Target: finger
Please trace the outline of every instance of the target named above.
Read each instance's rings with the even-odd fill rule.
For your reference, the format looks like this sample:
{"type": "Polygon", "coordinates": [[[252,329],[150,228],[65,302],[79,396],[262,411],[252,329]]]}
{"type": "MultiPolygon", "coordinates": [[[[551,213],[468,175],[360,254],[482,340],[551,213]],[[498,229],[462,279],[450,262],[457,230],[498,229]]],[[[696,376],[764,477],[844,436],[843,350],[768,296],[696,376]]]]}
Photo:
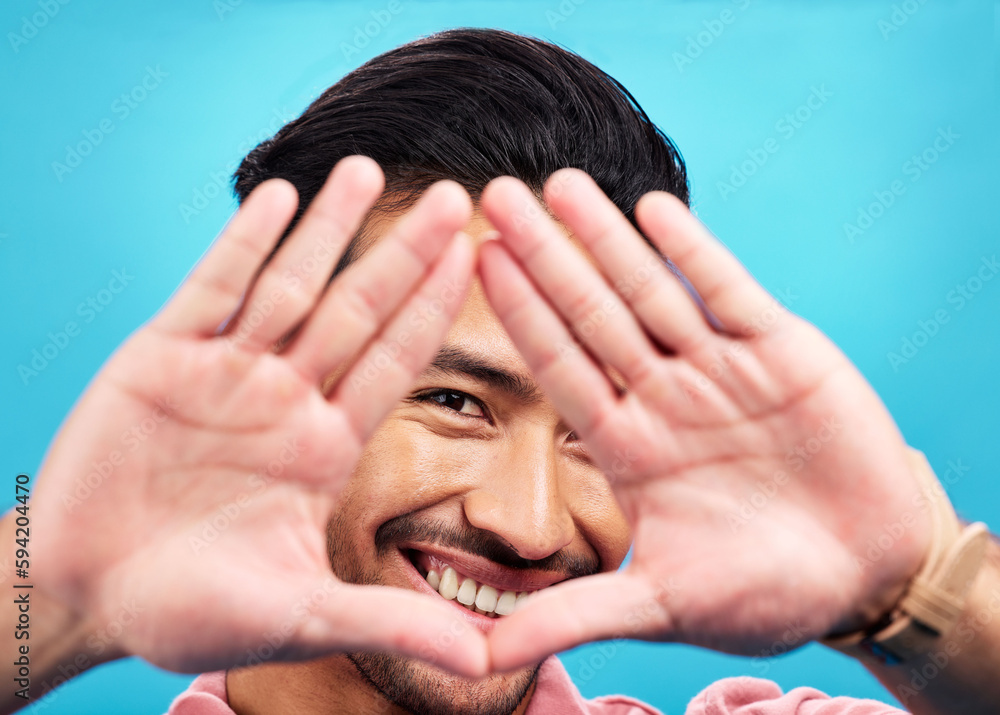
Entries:
{"type": "Polygon", "coordinates": [[[439,257],[459,229],[465,226],[471,214],[471,205],[467,193],[456,182],[442,181],[428,189],[413,209],[402,219],[365,255],[350,267],[333,283],[321,302],[287,352],[287,358],[304,374],[317,382],[335,371],[347,360],[355,356],[397,310],[439,257]]]}
{"type": "Polygon", "coordinates": [[[664,259],[656,254],[591,177],[579,169],[563,169],[552,175],[545,185],[545,202],[590,252],[618,293],[626,300],[641,322],[660,344],[679,352],[694,350],[710,333],[711,328],[685,288],[666,266],[664,259]]]}
{"type": "Polygon", "coordinates": [[[296,648],[305,650],[301,657],[316,657],[335,651],[389,651],[415,657],[466,677],[481,677],[488,672],[488,648],[485,635],[460,615],[455,607],[437,598],[388,587],[344,585],[334,598],[327,599],[300,631],[296,648]]]}
{"type": "MultiPolygon", "coordinates": [[[[576,342],[566,326],[530,281],[503,245],[496,241],[487,241],[480,247],[480,273],[487,298],[533,374],[570,424],[584,439],[593,436],[605,419],[615,412],[618,393],[606,374],[576,342]]],[[[601,444],[601,440],[594,440],[595,449],[601,444]]]]}
{"type": "Polygon", "coordinates": [[[363,444],[382,420],[411,386],[433,357],[463,303],[475,261],[475,252],[470,238],[459,232],[448,246],[427,278],[373,342],[334,387],[330,397],[331,401],[341,406],[346,420],[359,444],[363,444]]]}
{"type": "Polygon", "coordinates": [[[704,226],[679,199],[665,192],[650,192],[640,199],[636,208],[636,217],[642,229],[665,255],[669,257],[701,297],[710,311],[717,317],[726,331],[735,335],[754,334],[750,327],[755,317],[776,308],[783,319],[788,312],[756,282],[747,270],[704,226]]]}
{"type": "Polygon", "coordinates": [[[596,270],[547,215],[528,188],[517,179],[502,177],[491,182],[484,192],[482,202],[484,212],[540,291],[565,319],[574,332],[600,360],[622,373],[628,383],[635,384],[644,380],[651,371],[659,352],[642,330],[630,310],[596,270]]]}
{"type": "Polygon", "coordinates": [[[368,157],[349,156],[338,163],[294,230],[262,272],[228,333],[229,339],[251,350],[268,350],[299,323],[312,309],[327,283],[339,258],[383,189],[384,179],[378,164],[368,157]]]}
{"type": "Polygon", "coordinates": [[[533,595],[512,615],[500,620],[489,639],[491,667],[497,671],[506,671],[537,662],[549,655],[594,640],[631,638],[668,641],[672,626],[668,604],[672,592],[669,585],[657,586],[644,579],[622,573],[603,574],[576,579],[540,591],[533,595]]]}
{"type": "MultiPolygon", "coordinates": [[[[160,667],[186,672],[203,672],[252,663],[247,654],[258,660],[296,661],[313,659],[337,653],[364,651],[393,651],[416,657],[469,677],[484,676],[489,665],[485,635],[470,624],[458,609],[437,597],[384,586],[360,586],[341,582],[327,572],[315,576],[293,574],[271,568],[250,589],[233,589],[229,581],[214,582],[212,590],[202,597],[216,609],[212,617],[193,633],[179,629],[166,633],[155,631],[145,633],[141,623],[128,634],[139,643],[153,643],[134,651],[160,667]]],[[[238,579],[244,574],[234,573],[230,576],[238,579]]]]}
{"type": "Polygon", "coordinates": [[[221,324],[236,310],[268,253],[272,250],[294,214],[297,203],[295,188],[286,180],[274,179],[262,183],[253,191],[201,261],[193,270],[173,297],[152,322],[157,328],[166,332],[194,337],[208,337],[216,334],[221,324]]]}

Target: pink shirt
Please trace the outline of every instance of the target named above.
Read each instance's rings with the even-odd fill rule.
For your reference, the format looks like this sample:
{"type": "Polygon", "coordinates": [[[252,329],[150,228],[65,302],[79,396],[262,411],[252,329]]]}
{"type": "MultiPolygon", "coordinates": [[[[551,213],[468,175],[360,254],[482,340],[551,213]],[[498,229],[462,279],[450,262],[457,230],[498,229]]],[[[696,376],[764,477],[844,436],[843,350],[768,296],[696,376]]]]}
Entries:
{"type": "MultiPolygon", "coordinates": [[[[904,711],[876,701],[841,697],[832,698],[812,688],[799,687],[784,695],[774,682],[749,677],[735,677],[713,683],[690,702],[685,715],[906,715],[904,711]]],[[[632,698],[615,695],[586,700],[580,694],[557,657],[550,657],[543,664],[538,674],[536,687],[526,715],[661,715],[659,711],[632,698]]],[[[236,715],[227,702],[225,671],[202,674],[171,705],[168,715],[236,715]]]]}

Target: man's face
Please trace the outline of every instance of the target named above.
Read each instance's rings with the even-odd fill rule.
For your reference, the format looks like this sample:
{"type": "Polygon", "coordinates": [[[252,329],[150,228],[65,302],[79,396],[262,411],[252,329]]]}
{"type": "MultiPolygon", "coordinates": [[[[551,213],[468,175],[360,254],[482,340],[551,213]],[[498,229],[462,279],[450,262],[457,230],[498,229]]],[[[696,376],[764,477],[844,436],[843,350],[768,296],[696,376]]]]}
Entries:
{"type": "MultiPolygon", "coordinates": [[[[566,579],[618,568],[629,548],[629,529],[608,485],[581,443],[541,391],[476,282],[436,359],[371,438],[330,523],[330,558],[336,575],[345,581],[407,588],[439,597],[453,596],[456,582],[464,591],[450,601],[469,626],[489,630],[518,594],[537,590],[566,579]],[[474,592],[478,603],[494,611],[483,616],[458,603],[474,592]]],[[[392,654],[351,654],[350,658],[361,674],[390,700],[412,711],[442,713],[511,713],[531,687],[537,666],[471,683],[421,661],[392,654]]],[[[478,212],[465,230],[478,239],[491,228],[478,212]]]]}

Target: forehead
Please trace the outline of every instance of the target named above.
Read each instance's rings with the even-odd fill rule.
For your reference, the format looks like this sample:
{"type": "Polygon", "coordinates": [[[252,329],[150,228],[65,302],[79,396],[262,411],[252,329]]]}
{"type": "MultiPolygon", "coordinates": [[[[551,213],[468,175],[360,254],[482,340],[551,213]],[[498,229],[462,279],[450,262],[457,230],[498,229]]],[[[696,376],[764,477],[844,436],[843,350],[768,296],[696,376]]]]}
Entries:
{"type": "MultiPolygon", "coordinates": [[[[443,342],[444,347],[458,350],[465,354],[479,357],[487,362],[520,379],[526,386],[536,383],[528,367],[487,299],[481,283],[477,277],[472,278],[464,303],[443,342]]],[[[360,245],[360,255],[365,252],[387,232],[398,215],[390,217],[376,213],[370,217],[360,245]]],[[[475,208],[469,221],[463,230],[477,243],[498,238],[498,233],[479,209],[475,208]]],[[[584,254],[590,264],[597,267],[596,261],[592,256],[566,227],[557,222],[570,245],[584,254]]],[[[612,370],[608,370],[609,377],[622,388],[620,376],[612,370]]]]}
{"type": "MultiPolygon", "coordinates": [[[[530,376],[528,368],[487,299],[480,281],[475,277],[471,283],[465,302],[444,340],[446,345],[459,348],[466,352],[489,356],[492,361],[503,365],[506,370],[530,376]]],[[[478,242],[490,239],[495,229],[477,209],[464,230],[470,236],[478,242]]]]}

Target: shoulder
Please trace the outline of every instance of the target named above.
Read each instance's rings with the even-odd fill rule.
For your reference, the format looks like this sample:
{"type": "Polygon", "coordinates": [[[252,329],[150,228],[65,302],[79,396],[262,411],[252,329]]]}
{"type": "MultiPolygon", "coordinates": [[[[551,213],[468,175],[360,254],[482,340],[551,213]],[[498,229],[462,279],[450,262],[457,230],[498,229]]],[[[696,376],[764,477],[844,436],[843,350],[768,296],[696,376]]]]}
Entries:
{"type": "Polygon", "coordinates": [[[588,703],[590,707],[587,715],[662,715],[661,711],[651,706],[633,698],[621,695],[610,695],[595,698],[588,703]]]}
{"type": "Polygon", "coordinates": [[[192,682],[190,686],[173,701],[167,715],[235,715],[234,711],[228,705],[225,670],[200,675],[192,682]]]}
{"type": "Polygon", "coordinates": [[[750,677],[734,677],[718,681],[707,687],[690,702],[685,715],[737,715],[744,712],[744,706],[754,705],[753,714],[758,715],[800,715],[807,712],[811,715],[906,715],[904,711],[878,701],[845,697],[831,697],[820,691],[809,687],[798,687],[784,694],[778,685],[771,681],[750,677]]]}
{"type": "Polygon", "coordinates": [[[662,715],[658,710],[633,698],[621,695],[610,695],[587,700],[580,694],[561,662],[554,655],[544,661],[538,673],[535,689],[526,715],[662,715]]]}

